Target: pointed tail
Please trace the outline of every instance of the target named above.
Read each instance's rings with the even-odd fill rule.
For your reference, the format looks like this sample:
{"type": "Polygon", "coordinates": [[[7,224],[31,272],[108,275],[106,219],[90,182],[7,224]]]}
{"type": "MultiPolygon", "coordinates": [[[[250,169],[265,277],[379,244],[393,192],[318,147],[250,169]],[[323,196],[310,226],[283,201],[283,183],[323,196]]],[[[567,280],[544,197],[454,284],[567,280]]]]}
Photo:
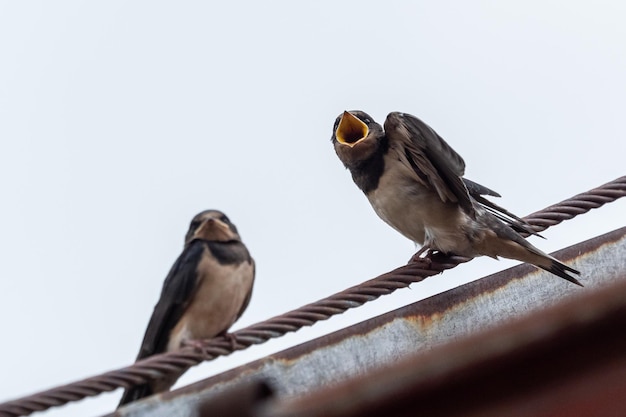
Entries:
{"type": "Polygon", "coordinates": [[[584,286],[580,281],[568,273],[568,272],[573,274],[580,275],[580,272],[566,265],[555,259],[550,257],[551,262],[550,266],[547,267],[539,265],[535,265],[562,278],[566,279],[566,280],[582,287],[584,286]]]}
{"type": "Polygon", "coordinates": [[[152,389],[149,384],[142,384],[126,389],[118,405],[118,408],[124,405],[152,395],[153,393],[152,389]]]}

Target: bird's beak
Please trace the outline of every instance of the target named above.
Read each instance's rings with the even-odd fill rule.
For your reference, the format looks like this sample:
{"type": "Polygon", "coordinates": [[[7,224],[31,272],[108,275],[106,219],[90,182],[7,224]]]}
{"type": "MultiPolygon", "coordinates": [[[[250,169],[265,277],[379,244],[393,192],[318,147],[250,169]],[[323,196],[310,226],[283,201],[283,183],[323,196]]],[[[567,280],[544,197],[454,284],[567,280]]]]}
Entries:
{"type": "Polygon", "coordinates": [[[209,218],[200,225],[194,234],[193,238],[211,241],[220,241],[224,242],[228,241],[237,240],[237,236],[233,232],[228,225],[218,219],[213,218],[209,218]]]}
{"type": "Polygon", "coordinates": [[[338,142],[349,146],[353,147],[367,136],[369,132],[369,129],[367,125],[359,119],[345,110],[335,133],[338,142]]]}

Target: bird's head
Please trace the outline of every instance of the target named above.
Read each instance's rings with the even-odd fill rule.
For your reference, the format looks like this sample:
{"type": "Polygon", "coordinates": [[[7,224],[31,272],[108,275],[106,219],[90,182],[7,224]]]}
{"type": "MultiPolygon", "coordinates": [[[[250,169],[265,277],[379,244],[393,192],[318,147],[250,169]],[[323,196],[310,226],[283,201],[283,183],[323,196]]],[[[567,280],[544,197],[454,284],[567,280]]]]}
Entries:
{"type": "Polygon", "coordinates": [[[192,220],[188,231],[185,237],[185,247],[193,241],[197,239],[211,241],[223,242],[236,241],[242,241],[234,224],[233,225],[225,214],[217,210],[206,210],[196,215],[192,220]]]}
{"type": "Polygon", "coordinates": [[[344,111],[336,120],[333,129],[332,141],[336,152],[339,158],[344,164],[348,168],[354,167],[367,160],[379,150],[384,136],[383,128],[371,118],[367,113],[357,110],[352,111],[344,111]]]}

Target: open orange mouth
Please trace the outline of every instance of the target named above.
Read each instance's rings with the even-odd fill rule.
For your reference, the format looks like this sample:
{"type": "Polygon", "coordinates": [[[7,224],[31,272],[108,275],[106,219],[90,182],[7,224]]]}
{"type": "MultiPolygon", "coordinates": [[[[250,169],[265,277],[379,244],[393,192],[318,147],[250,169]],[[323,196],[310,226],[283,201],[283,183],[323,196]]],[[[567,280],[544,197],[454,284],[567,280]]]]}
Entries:
{"type": "Polygon", "coordinates": [[[336,131],[337,142],[353,147],[367,136],[369,132],[369,129],[367,125],[359,119],[347,111],[344,111],[336,131]]]}

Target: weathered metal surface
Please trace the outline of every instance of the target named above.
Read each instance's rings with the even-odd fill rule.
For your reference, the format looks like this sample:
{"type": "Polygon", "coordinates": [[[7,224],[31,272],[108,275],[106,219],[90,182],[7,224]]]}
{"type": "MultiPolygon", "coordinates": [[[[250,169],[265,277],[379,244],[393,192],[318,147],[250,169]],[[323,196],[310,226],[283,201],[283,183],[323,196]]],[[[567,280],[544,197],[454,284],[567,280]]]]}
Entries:
{"type": "Polygon", "coordinates": [[[221,395],[202,399],[198,407],[198,417],[228,416],[229,417],[251,417],[256,416],[267,401],[273,394],[271,387],[262,381],[257,380],[253,380],[243,384],[239,384],[226,390],[221,395]]]}
{"type": "Polygon", "coordinates": [[[115,416],[195,416],[200,399],[206,401],[228,388],[252,379],[266,380],[276,392],[277,400],[313,392],[349,379],[365,375],[382,366],[394,363],[416,353],[427,352],[438,346],[495,326],[510,319],[523,316],[572,296],[588,294],[593,288],[605,286],[618,281],[626,269],[626,227],[558,252],[556,256],[582,272],[582,282],[587,286],[582,289],[528,265],[522,265],[482,279],[334,333],[172,392],[152,397],[119,410],[115,416]]]}
{"type": "Polygon", "coordinates": [[[255,414],[260,417],[303,417],[436,416],[503,416],[526,417],[549,416],[625,416],[626,412],[626,340],[623,333],[626,328],[626,273],[620,281],[610,286],[594,290],[484,332],[479,333],[373,371],[361,377],[298,397],[278,399],[267,404],[263,411],[255,414]]]}

